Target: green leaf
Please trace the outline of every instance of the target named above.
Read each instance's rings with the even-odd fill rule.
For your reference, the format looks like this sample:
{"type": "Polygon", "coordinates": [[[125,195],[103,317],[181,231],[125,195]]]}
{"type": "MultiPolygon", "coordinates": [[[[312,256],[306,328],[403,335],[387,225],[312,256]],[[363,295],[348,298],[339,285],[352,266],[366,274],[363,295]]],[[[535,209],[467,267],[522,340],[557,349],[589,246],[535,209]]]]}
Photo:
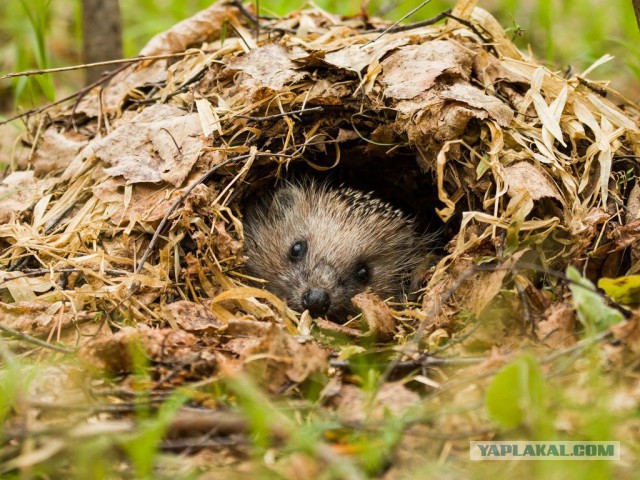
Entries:
{"type": "Polygon", "coordinates": [[[545,391],[545,381],[541,370],[533,357],[526,355],[515,360],[498,372],[487,389],[486,398],[486,407],[491,418],[505,428],[513,428],[525,423],[535,426],[539,423],[545,391]]]}
{"type": "Polygon", "coordinates": [[[220,31],[220,38],[221,46],[225,46],[224,45],[227,35],[227,22],[226,20],[222,22],[222,25],[220,31]]]}
{"type": "Polygon", "coordinates": [[[567,276],[571,281],[569,286],[573,296],[573,301],[580,321],[591,334],[604,330],[624,319],[623,315],[617,310],[608,306],[601,295],[597,292],[595,286],[588,280],[582,277],[575,267],[568,267],[567,272],[567,276]]]}
{"type": "Polygon", "coordinates": [[[627,305],[635,305],[640,304],[640,275],[630,275],[616,278],[601,278],[598,282],[598,287],[605,291],[605,293],[617,302],[627,305]]]}

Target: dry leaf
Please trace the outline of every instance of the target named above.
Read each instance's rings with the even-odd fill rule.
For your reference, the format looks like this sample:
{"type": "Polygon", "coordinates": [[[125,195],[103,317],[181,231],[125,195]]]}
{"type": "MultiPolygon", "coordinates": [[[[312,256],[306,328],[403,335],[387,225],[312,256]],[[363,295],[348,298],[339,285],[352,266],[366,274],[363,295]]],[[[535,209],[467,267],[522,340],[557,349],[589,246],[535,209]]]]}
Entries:
{"type": "Polygon", "coordinates": [[[468,84],[461,83],[457,83],[444,90],[439,94],[441,98],[464,103],[474,108],[486,111],[492,119],[496,121],[500,126],[505,127],[509,126],[514,116],[513,110],[505,104],[498,98],[485,94],[476,88],[468,84]]]}
{"type": "Polygon", "coordinates": [[[58,131],[54,129],[49,129],[42,135],[42,142],[35,154],[33,158],[33,164],[36,176],[41,176],[48,173],[54,173],[67,167],[78,153],[88,144],[88,140],[86,136],[69,131],[65,132],[58,131]]]}
{"type": "Polygon", "coordinates": [[[516,197],[520,191],[526,191],[533,200],[538,200],[546,197],[555,199],[562,203],[562,199],[558,190],[544,172],[527,162],[519,162],[504,169],[504,176],[509,189],[508,193],[511,198],[516,197]]]}
{"type": "Polygon", "coordinates": [[[234,60],[229,64],[229,68],[243,71],[256,81],[260,86],[270,88],[276,91],[280,91],[284,86],[298,81],[307,74],[295,70],[296,65],[288,56],[288,50],[282,46],[275,44],[268,44],[262,47],[251,50],[249,53],[234,60]]]}
{"type": "Polygon", "coordinates": [[[42,197],[43,193],[46,189],[52,183],[51,179],[39,180],[36,179],[33,171],[16,171],[5,177],[0,184],[0,225],[9,222],[15,218],[16,214],[28,209],[38,200],[42,197]]]}
{"type": "Polygon", "coordinates": [[[576,321],[576,314],[574,308],[564,303],[557,303],[548,308],[544,314],[544,320],[537,324],[535,332],[538,339],[544,344],[552,348],[561,348],[573,345],[576,341],[575,333],[576,321]]]}
{"type": "Polygon", "coordinates": [[[395,321],[393,317],[391,308],[376,295],[367,292],[363,292],[353,297],[352,302],[355,307],[360,310],[368,326],[370,333],[384,341],[392,338],[395,332],[395,321]]]}
{"type": "Polygon", "coordinates": [[[62,329],[72,325],[74,321],[74,316],[72,311],[66,310],[61,310],[62,306],[61,302],[53,304],[41,301],[34,300],[32,301],[19,301],[9,304],[0,302],[0,322],[5,325],[18,331],[35,336],[39,336],[48,335],[54,328],[58,328],[62,329]]]}
{"type": "Polygon", "coordinates": [[[140,221],[152,222],[162,219],[172,206],[179,192],[175,192],[171,197],[167,198],[156,186],[145,184],[136,184],[131,187],[130,196],[126,196],[126,181],[120,177],[108,179],[92,188],[93,194],[103,202],[115,204],[116,208],[111,211],[110,220],[113,224],[118,225],[125,223],[140,221]]]}
{"type": "Polygon", "coordinates": [[[168,30],[159,34],[152,38],[140,52],[140,56],[147,56],[178,52],[182,52],[190,46],[201,43],[212,37],[219,36],[223,23],[235,19],[237,10],[229,8],[223,3],[215,3],[210,7],[197,13],[193,16],[175,25],[168,30]]]}
{"type": "Polygon", "coordinates": [[[263,379],[264,384],[273,392],[277,392],[292,382],[301,383],[313,373],[326,369],[327,365],[328,352],[315,343],[301,343],[291,336],[286,334],[279,328],[273,327],[250,352],[245,352],[251,354],[246,360],[248,369],[263,379]]]}
{"type": "Polygon", "coordinates": [[[409,41],[408,37],[390,38],[387,42],[383,38],[367,45],[363,43],[354,44],[326,54],[324,57],[325,62],[332,65],[359,73],[375,61],[379,61],[383,57],[390,51],[407,44],[409,41]]]}
{"type": "Polygon", "coordinates": [[[379,81],[385,86],[383,94],[387,97],[402,100],[412,99],[424,93],[433,87],[437,78],[445,73],[453,77],[468,78],[471,68],[472,56],[454,42],[437,40],[423,43],[424,44],[401,47],[382,62],[383,73],[379,77],[379,81]]]}
{"type": "Polygon", "coordinates": [[[174,106],[163,104],[158,104],[149,107],[102,139],[95,140],[92,145],[97,157],[110,165],[105,171],[112,176],[122,176],[130,183],[148,182],[153,183],[164,181],[179,187],[188,175],[199,156],[203,143],[200,137],[202,131],[197,112],[189,114],[174,106]]]}
{"type": "Polygon", "coordinates": [[[199,338],[184,331],[169,329],[151,329],[145,325],[139,325],[138,328],[126,327],[111,336],[90,342],[81,349],[80,356],[88,362],[114,373],[130,371],[134,368],[132,353],[134,348],[141,348],[153,361],[171,364],[183,364],[187,366],[196,360],[201,349],[198,345],[199,338]]]}
{"type": "Polygon", "coordinates": [[[164,315],[175,322],[179,327],[188,332],[203,333],[218,333],[222,332],[227,328],[227,324],[223,321],[215,316],[212,312],[203,305],[186,300],[183,300],[166,305],[163,310],[164,315]]]}

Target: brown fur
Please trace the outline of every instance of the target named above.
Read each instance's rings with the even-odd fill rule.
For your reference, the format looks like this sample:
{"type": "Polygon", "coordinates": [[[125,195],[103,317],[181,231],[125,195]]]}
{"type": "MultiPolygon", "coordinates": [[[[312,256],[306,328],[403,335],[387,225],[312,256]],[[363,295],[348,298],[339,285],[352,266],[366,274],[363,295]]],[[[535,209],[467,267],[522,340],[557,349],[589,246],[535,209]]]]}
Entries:
{"type": "Polygon", "coordinates": [[[383,298],[400,297],[411,273],[424,257],[424,243],[416,232],[412,221],[400,211],[368,194],[347,188],[333,189],[324,184],[307,181],[300,184],[287,184],[268,197],[251,205],[246,212],[244,222],[245,245],[247,258],[246,270],[251,274],[267,280],[267,289],[286,300],[291,308],[298,311],[304,311],[302,297],[310,288],[323,289],[330,295],[330,307],[326,314],[330,319],[341,322],[355,312],[350,299],[359,292],[369,290],[383,298]],[[295,242],[307,242],[304,258],[292,261],[291,248],[295,242]],[[368,278],[365,283],[356,273],[364,265],[368,266],[368,278]]]}

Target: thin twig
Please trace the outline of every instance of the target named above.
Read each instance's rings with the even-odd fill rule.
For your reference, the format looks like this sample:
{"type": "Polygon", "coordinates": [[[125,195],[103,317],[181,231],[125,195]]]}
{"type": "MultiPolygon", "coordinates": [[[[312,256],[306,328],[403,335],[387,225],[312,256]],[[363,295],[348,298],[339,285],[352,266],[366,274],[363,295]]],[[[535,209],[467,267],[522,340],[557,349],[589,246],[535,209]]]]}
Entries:
{"type": "MultiPolygon", "coordinates": [[[[413,360],[390,362],[394,370],[400,369],[403,370],[422,367],[449,365],[467,365],[480,363],[488,359],[484,357],[461,357],[457,358],[453,357],[437,357],[430,355],[422,355],[420,358],[413,360]]],[[[349,370],[352,364],[347,360],[329,360],[329,366],[342,370],[349,370]]]]}
{"type": "Polygon", "coordinates": [[[359,48],[363,48],[376,41],[386,34],[395,27],[401,22],[415,13],[426,5],[432,1],[430,0],[424,0],[423,2],[410,11],[380,33],[380,35],[366,43],[359,48]]]}
{"type": "Polygon", "coordinates": [[[0,126],[7,124],[15,120],[28,116],[41,113],[51,108],[88,92],[95,87],[103,83],[108,81],[116,75],[130,66],[129,64],[125,64],[111,72],[107,72],[100,78],[94,82],[88,85],[79,91],[69,95],[61,99],[40,107],[34,108],[0,122],[0,126]]]}
{"type": "Polygon", "coordinates": [[[541,359],[541,363],[546,363],[551,362],[562,356],[566,355],[575,351],[583,349],[595,343],[611,338],[613,334],[610,330],[603,330],[597,334],[579,341],[572,345],[563,349],[556,351],[541,359]]]}
{"type": "Polygon", "coordinates": [[[158,399],[145,398],[134,402],[122,402],[115,404],[99,404],[95,405],[83,404],[54,403],[42,401],[28,401],[28,405],[31,407],[44,410],[74,412],[86,412],[91,415],[101,413],[129,413],[134,411],[138,407],[144,405],[152,405],[155,403],[161,403],[162,398],[158,401],[153,401],[158,399]]]}
{"type": "Polygon", "coordinates": [[[395,33],[407,31],[426,26],[432,25],[448,17],[451,13],[451,9],[447,9],[447,10],[429,19],[422,21],[410,24],[405,25],[391,26],[393,28],[382,28],[370,30],[361,33],[365,34],[385,32],[386,33],[395,33]]]}
{"type": "MultiPolygon", "coordinates": [[[[69,267],[71,268],[47,269],[39,269],[22,271],[18,274],[0,279],[0,286],[16,279],[22,278],[26,278],[53,273],[66,274],[77,272],[84,273],[86,269],[77,268],[69,267]]],[[[123,270],[105,269],[103,272],[113,276],[122,276],[129,275],[129,272],[123,270]]]]}
{"type": "Polygon", "coordinates": [[[259,23],[258,18],[257,18],[243,5],[242,0],[234,0],[230,3],[241,11],[240,12],[254,25],[259,25],[259,23]]]}
{"type": "MultiPolygon", "coordinates": [[[[486,44],[488,49],[492,51],[496,55],[498,55],[498,52],[494,45],[492,45],[489,39],[485,38],[478,28],[471,22],[461,18],[455,16],[450,13],[443,14],[447,17],[457,21],[471,30],[486,44]]],[[[492,38],[490,33],[483,26],[479,26],[482,30],[492,38]]]]}
{"type": "Polygon", "coordinates": [[[274,119],[288,116],[296,114],[302,114],[310,112],[320,112],[324,110],[324,108],[320,106],[314,107],[275,114],[273,115],[260,117],[245,115],[233,115],[232,119],[233,118],[239,118],[248,119],[254,121],[261,121],[270,120],[274,119]]]}
{"type": "Polygon", "coordinates": [[[219,436],[215,437],[205,436],[205,438],[192,438],[166,439],[161,442],[160,447],[163,451],[175,451],[207,449],[218,447],[235,447],[248,445],[249,442],[246,436],[232,438],[219,436]]]}
{"type": "Polygon", "coordinates": [[[246,46],[248,50],[253,50],[247,41],[233,24],[229,23],[227,23],[240,39],[245,45],[246,46]]]}
{"type": "Polygon", "coordinates": [[[4,332],[9,336],[17,338],[37,345],[41,347],[63,353],[74,353],[75,349],[54,345],[49,343],[27,334],[20,332],[5,325],[0,322],[0,329],[4,332]]]}
{"type": "MultiPolygon", "coordinates": [[[[430,431],[421,435],[425,437],[440,440],[459,440],[484,436],[488,434],[496,432],[497,427],[488,427],[475,430],[446,433],[430,431]]],[[[481,404],[478,408],[481,408],[485,404],[481,404]]]]}
{"type": "Polygon", "coordinates": [[[189,86],[203,78],[209,66],[204,66],[206,67],[201,68],[198,72],[185,81],[182,85],[166,95],[164,94],[156,97],[152,97],[141,100],[133,102],[138,105],[145,105],[154,104],[158,102],[166,103],[170,99],[186,91],[189,86]]]}
{"type": "Polygon", "coordinates": [[[77,203],[81,203],[86,201],[90,194],[80,194],[80,196],[75,198],[65,206],[63,210],[58,213],[52,218],[45,223],[44,228],[44,233],[47,234],[54,232],[54,230],[59,224],[67,215],[70,212],[74,209],[77,203]]]}
{"type": "Polygon", "coordinates": [[[100,66],[126,64],[135,63],[148,60],[160,60],[165,59],[178,58],[205,53],[212,53],[207,51],[197,50],[199,51],[192,51],[170,54],[142,56],[131,58],[111,60],[107,61],[84,64],[53,68],[46,69],[32,70],[11,73],[0,76],[0,80],[8,79],[18,77],[25,77],[44,74],[64,72],[100,66]]]}
{"type": "Polygon", "coordinates": [[[588,88],[603,97],[606,97],[608,92],[606,88],[595,84],[579,76],[576,76],[576,78],[580,84],[588,88]]]}

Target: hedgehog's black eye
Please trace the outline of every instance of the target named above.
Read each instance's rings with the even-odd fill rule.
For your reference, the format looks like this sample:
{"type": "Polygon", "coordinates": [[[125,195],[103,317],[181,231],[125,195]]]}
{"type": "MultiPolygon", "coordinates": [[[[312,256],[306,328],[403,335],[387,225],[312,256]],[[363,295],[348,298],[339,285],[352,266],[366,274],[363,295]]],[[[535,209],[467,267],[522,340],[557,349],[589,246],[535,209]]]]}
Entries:
{"type": "Polygon", "coordinates": [[[355,274],[356,278],[360,283],[364,284],[368,283],[370,276],[370,270],[368,265],[361,263],[356,266],[355,274]]]}
{"type": "Polygon", "coordinates": [[[289,256],[292,261],[297,261],[301,260],[304,256],[307,250],[307,241],[296,241],[292,246],[289,253],[289,256]]]}

